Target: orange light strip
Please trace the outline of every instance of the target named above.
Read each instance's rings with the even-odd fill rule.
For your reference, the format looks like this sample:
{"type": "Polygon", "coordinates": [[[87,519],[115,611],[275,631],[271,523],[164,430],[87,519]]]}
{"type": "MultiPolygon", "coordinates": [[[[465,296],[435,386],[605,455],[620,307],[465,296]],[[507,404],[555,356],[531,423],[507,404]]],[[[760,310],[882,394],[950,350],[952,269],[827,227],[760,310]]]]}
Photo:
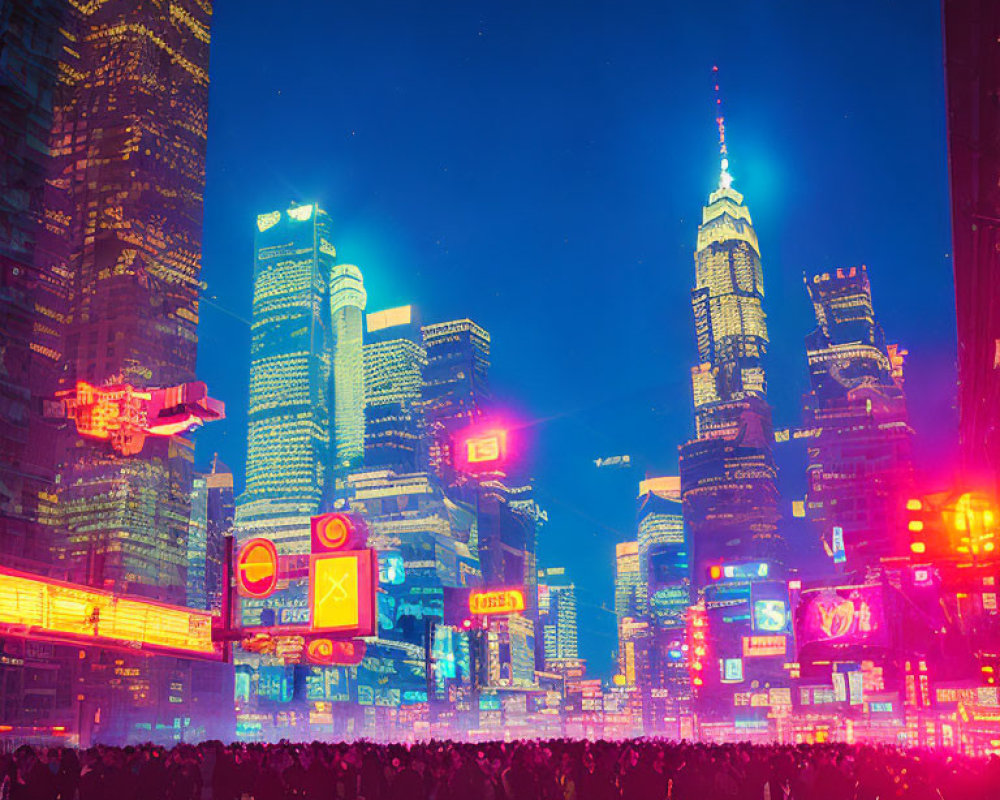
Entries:
{"type": "Polygon", "coordinates": [[[88,642],[203,656],[213,656],[220,653],[212,640],[212,616],[209,612],[172,606],[138,598],[117,596],[111,593],[0,568],[0,631],[7,634],[88,642]]]}

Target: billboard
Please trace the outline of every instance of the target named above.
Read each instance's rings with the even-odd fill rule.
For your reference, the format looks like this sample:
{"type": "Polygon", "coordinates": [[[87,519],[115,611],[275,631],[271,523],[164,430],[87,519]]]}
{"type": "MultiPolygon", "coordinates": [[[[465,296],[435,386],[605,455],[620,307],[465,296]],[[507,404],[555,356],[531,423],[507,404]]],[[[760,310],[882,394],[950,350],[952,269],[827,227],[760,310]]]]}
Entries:
{"type": "Polygon", "coordinates": [[[877,585],[829,587],[803,591],[796,612],[795,624],[797,637],[800,649],[812,645],[822,645],[839,647],[856,646],[884,646],[889,642],[886,622],[882,587],[877,585]]]}

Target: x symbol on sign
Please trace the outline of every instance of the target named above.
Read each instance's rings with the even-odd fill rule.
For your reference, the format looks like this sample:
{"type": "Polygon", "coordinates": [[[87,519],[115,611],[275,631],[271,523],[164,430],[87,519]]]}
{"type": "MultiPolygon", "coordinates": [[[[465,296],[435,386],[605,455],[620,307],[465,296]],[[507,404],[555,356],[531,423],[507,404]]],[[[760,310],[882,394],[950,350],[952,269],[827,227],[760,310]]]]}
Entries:
{"type": "Polygon", "coordinates": [[[327,578],[329,583],[329,587],[326,593],[322,598],[320,602],[321,606],[332,597],[338,601],[345,600],[348,596],[347,590],[344,585],[347,581],[349,577],[349,573],[345,572],[338,578],[333,575],[328,575],[327,578]]]}

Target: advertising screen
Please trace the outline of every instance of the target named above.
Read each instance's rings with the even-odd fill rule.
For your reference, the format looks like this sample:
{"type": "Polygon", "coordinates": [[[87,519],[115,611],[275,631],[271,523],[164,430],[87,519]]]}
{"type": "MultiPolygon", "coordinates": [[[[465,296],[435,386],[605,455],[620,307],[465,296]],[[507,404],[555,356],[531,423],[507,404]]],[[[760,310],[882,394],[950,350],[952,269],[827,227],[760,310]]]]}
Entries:
{"type": "Polygon", "coordinates": [[[755,600],[753,606],[753,618],[755,630],[769,632],[782,632],[787,630],[789,623],[789,613],[787,604],[783,600],[769,599],[755,600]]]}
{"type": "Polygon", "coordinates": [[[800,648],[812,645],[824,645],[840,647],[854,645],[883,646],[887,644],[888,638],[884,608],[882,587],[875,585],[861,586],[845,586],[803,591],[796,613],[796,631],[800,648]]]}

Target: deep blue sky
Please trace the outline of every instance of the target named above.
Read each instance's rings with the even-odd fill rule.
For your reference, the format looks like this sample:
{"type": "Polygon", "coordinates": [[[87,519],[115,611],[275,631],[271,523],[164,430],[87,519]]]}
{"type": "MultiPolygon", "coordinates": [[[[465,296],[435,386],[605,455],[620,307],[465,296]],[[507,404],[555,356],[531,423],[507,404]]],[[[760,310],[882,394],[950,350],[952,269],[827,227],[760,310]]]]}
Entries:
{"type": "MultiPolygon", "coordinates": [[[[534,455],[539,498],[552,517],[539,539],[540,564],[567,566],[580,586],[581,649],[598,674],[609,672],[615,618],[598,607],[613,604],[613,543],[633,535],[636,487],[644,469],[674,473],[677,446],[691,432],[688,369],[695,353],[689,304],[696,225],[718,173],[710,66],[720,64],[735,187],[745,193],[759,235],[764,263],[770,333],[769,386],[778,426],[796,425],[806,377],[803,337],[814,324],[801,273],[861,263],[869,265],[877,311],[890,338],[910,349],[907,383],[921,465],[940,478],[952,454],[955,345],[939,6],[936,0],[841,0],[835,3],[766,2],[344,3],[322,0],[227,0],[216,4],[212,43],[210,128],[203,279],[209,284],[202,315],[199,371],[227,406],[228,419],[199,433],[199,462],[218,450],[242,483],[249,346],[252,246],[255,214],[298,200],[318,200],[334,217],[338,255],[363,269],[371,310],[413,302],[429,321],[469,316],[492,332],[494,391],[535,425],[534,455]],[[628,452],[643,465],[630,473],[594,469],[592,458],[628,452]]],[[[803,490],[801,453],[780,454],[787,497],[803,490]]]]}

